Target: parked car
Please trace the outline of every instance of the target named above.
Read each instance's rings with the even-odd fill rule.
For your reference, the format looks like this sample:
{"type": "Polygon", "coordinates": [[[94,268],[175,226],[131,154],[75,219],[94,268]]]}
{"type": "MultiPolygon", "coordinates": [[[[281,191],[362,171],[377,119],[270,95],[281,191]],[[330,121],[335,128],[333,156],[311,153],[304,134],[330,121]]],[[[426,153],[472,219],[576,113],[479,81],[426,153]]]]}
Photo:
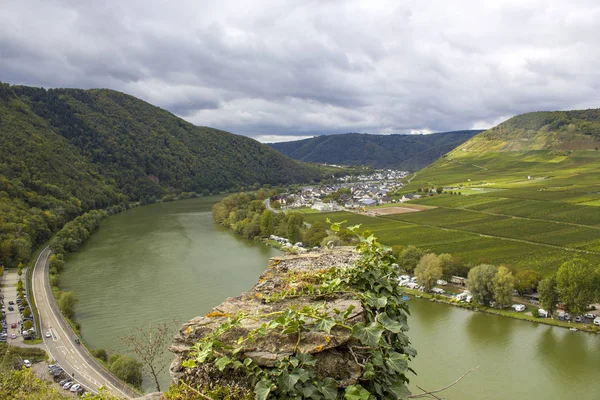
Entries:
{"type": "Polygon", "coordinates": [[[596,318],[595,314],[590,313],[586,313],[584,316],[585,318],[594,319],[596,318]]]}
{"type": "Polygon", "coordinates": [[[445,293],[445,290],[440,288],[435,287],[431,289],[431,292],[436,294],[440,294],[440,295],[445,293]]]}
{"type": "Polygon", "coordinates": [[[511,307],[517,312],[521,312],[525,310],[526,308],[526,306],[522,304],[513,304],[511,307]]]}
{"type": "Polygon", "coordinates": [[[9,305],[14,305],[15,303],[13,301],[9,301],[9,305]]]}
{"type": "Polygon", "coordinates": [[[14,307],[10,306],[8,307],[8,311],[14,311],[14,307]]]}
{"type": "Polygon", "coordinates": [[[575,316],[574,321],[577,322],[583,322],[583,317],[579,315],[577,316],[575,316]]]}
{"type": "Polygon", "coordinates": [[[85,392],[85,390],[83,386],[82,386],[77,390],[77,394],[80,396],[84,394],[85,392]]]}
{"type": "Polygon", "coordinates": [[[73,381],[69,381],[63,385],[62,388],[66,390],[70,388],[74,383],[73,381]]]}
{"type": "Polygon", "coordinates": [[[11,325],[11,329],[12,327],[13,329],[17,327],[17,323],[12,323],[11,325]]]}
{"type": "Polygon", "coordinates": [[[51,334],[49,331],[45,333],[45,337],[48,338],[52,337],[51,336],[51,334]]]}
{"type": "Polygon", "coordinates": [[[71,386],[70,391],[72,392],[76,392],[81,386],[80,384],[75,384],[71,386]]]}
{"type": "Polygon", "coordinates": [[[448,284],[448,282],[444,280],[440,279],[436,281],[436,284],[439,285],[444,286],[448,284]]]}
{"type": "Polygon", "coordinates": [[[12,333],[10,337],[12,338],[10,339],[16,339],[16,334],[12,333]]]}
{"type": "Polygon", "coordinates": [[[600,326],[600,317],[596,317],[593,321],[594,325],[600,326]]]}
{"type": "Polygon", "coordinates": [[[549,314],[546,310],[542,309],[538,309],[538,316],[544,318],[548,318],[549,314]]]}
{"type": "Polygon", "coordinates": [[[61,387],[66,384],[66,383],[70,381],[71,380],[67,378],[62,380],[59,383],[59,384],[61,387]]]}
{"type": "Polygon", "coordinates": [[[27,360],[23,360],[23,363],[25,367],[29,368],[33,365],[32,364],[29,360],[25,359],[27,360]]]}

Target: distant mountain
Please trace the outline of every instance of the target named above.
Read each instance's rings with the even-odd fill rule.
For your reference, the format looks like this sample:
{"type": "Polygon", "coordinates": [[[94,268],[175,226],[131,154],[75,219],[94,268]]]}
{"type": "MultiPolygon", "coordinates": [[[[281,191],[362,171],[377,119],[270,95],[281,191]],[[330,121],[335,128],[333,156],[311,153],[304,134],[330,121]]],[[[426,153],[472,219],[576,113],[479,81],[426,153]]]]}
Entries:
{"type": "Polygon", "coordinates": [[[376,168],[395,168],[409,170],[419,170],[480,132],[482,130],[467,130],[421,135],[381,135],[353,133],[321,136],[297,141],[273,143],[269,146],[297,160],[342,165],[366,165],[376,168]]]}
{"type": "Polygon", "coordinates": [[[194,126],[166,111],[128,95],[110,90],[46,89],[0,84],[0,265],[12,266],[29,258],[32,248],[44,242],[66,222],[86,211],[139,200],[148,201],[173,193],[194,192],[207,194],[227,190],[236,190],[268,184],[299,183],[331,176],[333,170],[292,160],[271,148],[252,139],[211,128],[194,126]]]}

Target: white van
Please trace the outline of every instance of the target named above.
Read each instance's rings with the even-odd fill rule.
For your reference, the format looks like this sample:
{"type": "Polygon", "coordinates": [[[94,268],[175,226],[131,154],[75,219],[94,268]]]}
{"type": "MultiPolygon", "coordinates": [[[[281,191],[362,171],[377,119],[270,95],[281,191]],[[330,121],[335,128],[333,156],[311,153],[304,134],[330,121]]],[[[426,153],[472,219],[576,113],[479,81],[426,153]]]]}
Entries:
{"type": "Polygon", "coordinates": [[[544,318],[548,318],[549,314],[546,310],[542,309],[538,309],[538,316],[544,318]]]}
{"type": "Polygon", "coordinates": [[[512,307],[516,312],[521,312],[525,310],[526,308],[526,306],[521,304],[513,304],[512,307]]]}
{"type": "Polygon", "coordinates": [[[596,317],[593,321],[594,325],[600,326],[600,317],[596,317]]]}

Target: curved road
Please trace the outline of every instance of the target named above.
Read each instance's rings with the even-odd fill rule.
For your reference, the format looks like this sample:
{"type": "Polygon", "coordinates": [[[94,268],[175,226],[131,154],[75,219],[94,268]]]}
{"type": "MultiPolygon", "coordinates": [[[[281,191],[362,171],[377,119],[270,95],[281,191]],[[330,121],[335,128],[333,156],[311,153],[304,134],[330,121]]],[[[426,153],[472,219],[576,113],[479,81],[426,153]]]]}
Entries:
{"type": "Polygon", "coordinates": [[[47,246],[40,254],[36,262],[32,275],[32,291],[40,318],[41,333],[50,356],[70,375],[74,374],[75,379],[89,389],[96,390],[102,386],[106,387],[109,391],[115,395],[129,399],[138,397],[138,394],[103,368],[85,349],[74,342],[75,336],[58,310],[58,307],[52,293],[49,281],[48,261],[51,251],[47,246]],[[46,332],[50,332],[51,338],[45,337],[46,332]]]}

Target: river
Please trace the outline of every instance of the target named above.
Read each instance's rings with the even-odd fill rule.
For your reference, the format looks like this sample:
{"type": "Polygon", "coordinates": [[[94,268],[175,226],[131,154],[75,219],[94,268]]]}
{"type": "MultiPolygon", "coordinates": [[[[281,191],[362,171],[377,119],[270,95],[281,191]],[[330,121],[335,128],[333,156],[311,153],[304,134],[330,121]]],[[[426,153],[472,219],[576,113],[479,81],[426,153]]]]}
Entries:
{"type": "MultiPolygon", "coordinates": [[[[178,319],[180,323],[205,313],[227,297],[237,295],[253,286],[261,272],[266,268],[268,258],[280,253],[257,242],[245,240],[212,222],[210,210],[217,197],[209,197],[147,206],[133,209],[106,219],[78,252],[68,256],[65,271],[60,279],[63,290],[73,290],[79,298],[76,317],[81,324],[83,338],[91,348],[104,348],[111,352],[122,351],[120,338],[130,333],[133,327],[178,319]]],[[[599,399],[600,336],[465,310],[413,298],[410,302],[411,310],[409,335],[419,354],[411,365],[419,375],[411,377],[411,390],[418,392],[416,385],[432,390],[449,384],[469,369],[478,368],[441,396],[447,399],[599,399]]],[[[144,377],[144,390],[153,391],[150,377],[144,377]]],[[[160,382],[165,388],[170,381],[166,369],[160,382]]],[[[165,353],[165,363],[172,359],[170,353],[165,353]]]]}

